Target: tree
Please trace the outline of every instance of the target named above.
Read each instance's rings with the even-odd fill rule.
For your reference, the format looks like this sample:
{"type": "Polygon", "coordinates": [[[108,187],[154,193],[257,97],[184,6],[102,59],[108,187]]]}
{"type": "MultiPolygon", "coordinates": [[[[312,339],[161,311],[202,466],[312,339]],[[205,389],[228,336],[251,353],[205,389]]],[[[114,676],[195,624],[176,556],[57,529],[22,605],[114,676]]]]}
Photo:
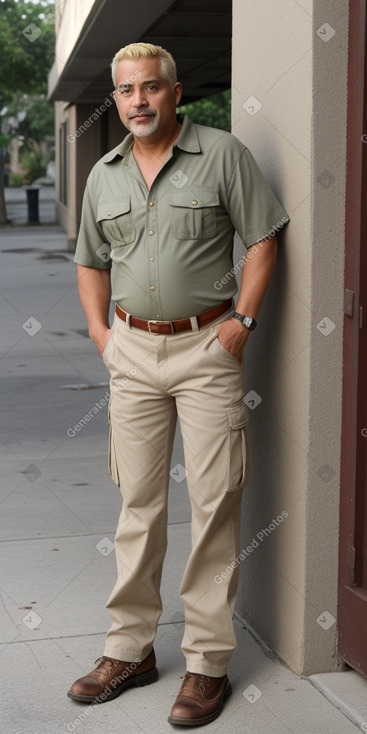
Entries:
{"type": "Polygon", "coordinates": [[[18,129],[18,135],[23,137],[26,142],[30,142],[30,147],[35,148],[35,143],[38,144],[44,140],[46,136],[54,136],[54,105],[46,100],[44,96],[33,96],[23,100],[22,108],[26,113],[24,119],[20,121],[18,129]]]}
{"type": "MultiPolygon", "coordinates": [[[[19,107],[20,98],[24,95],[28,97],[47,95],[47,74],[54,58],[54,0],[28,0],[0,0],[0,120],[11,119],[14,109],[19,107]]],[[[7,121],[1,130],[0,141],[1,150],[0,159],[0,224],[7,224],[7,219],[4,194],[4,166],[6,151],[11,136],[15,131],[7,121]]],[[[33,114],[33,127],[35,123],[33,114]]]]}
{"type": "Polygon", "coordinates": [[[228,89],[197,101],[180,106],[176,111],[180,114],[187,114],[193,122],[229,131],[231,130],[231,90],[228,89]]]}

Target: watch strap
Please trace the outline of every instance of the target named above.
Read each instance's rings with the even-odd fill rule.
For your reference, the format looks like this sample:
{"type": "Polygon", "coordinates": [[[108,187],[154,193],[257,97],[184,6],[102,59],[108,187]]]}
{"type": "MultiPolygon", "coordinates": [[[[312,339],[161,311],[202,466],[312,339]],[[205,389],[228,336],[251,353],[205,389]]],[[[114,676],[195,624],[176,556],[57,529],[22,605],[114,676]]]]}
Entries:
{"type": "Polygon", "coordinates": [[[256,320],[252,317],[246,316],[237,312],[233,312],[232,318],[235,318],[241,321],[242,325],[250,331],[254,330],[256,328],[257,324],[256,320]]]}

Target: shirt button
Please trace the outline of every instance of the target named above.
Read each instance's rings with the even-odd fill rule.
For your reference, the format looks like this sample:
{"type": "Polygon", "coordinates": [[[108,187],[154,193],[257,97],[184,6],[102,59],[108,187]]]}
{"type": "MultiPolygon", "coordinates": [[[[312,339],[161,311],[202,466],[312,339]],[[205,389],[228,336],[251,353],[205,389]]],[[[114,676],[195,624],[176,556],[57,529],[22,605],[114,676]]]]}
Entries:
{"type": "Polygon", "coordinates": [[[155,291],[156,287],[157,286],[153,285],[151,287],[150,285],[150,290],[153,291],[155,291]]]}
{"type": "Polygon", "coordinates": [[[149,202],[149,206],[152,207],[154,206],[154,202],[149,202]]]}
{"type": "Polygon", "coordinates": [[[192,205],[196,206],[198,203],[198,201],[196,200],[192,200],[192,205]]]}
{"type": "Polygon", "coordinates": [[[150,262],[154,262],[155,261],[155,257],[151,257],[150,260],[150,262]]]}
{"type": "Polygon", "coordinates": [[[155,234],[154,233],[154,231],[153,230],[149,230],[148,234],[151,235],[155,234]]]}

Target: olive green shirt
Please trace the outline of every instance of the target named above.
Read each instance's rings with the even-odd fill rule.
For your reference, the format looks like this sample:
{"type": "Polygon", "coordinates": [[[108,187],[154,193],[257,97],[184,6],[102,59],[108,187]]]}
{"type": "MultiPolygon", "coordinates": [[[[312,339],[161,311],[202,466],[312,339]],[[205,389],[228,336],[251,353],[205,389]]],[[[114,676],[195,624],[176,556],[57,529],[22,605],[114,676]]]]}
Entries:
{"type": "Polygon", "coordinates": [[[240,141],[228,132],[198,125],[184,117],[182,127],[149,191],[133,155],[133,137],[130,133],[120,145],[103,157],[94,167],[89,176],[84,195],[81,223],[74,262],[94,268],[111,270],[112,299],[131,315],[146,319],[177,319],[197,315],[234,296],[237,291],[235,272],[240,272],[243,261],[233,264],[233,237],[236,230],[247,248],[273,234],[288,222],[289,218],[270,188],[250,152],[240,141]]]}

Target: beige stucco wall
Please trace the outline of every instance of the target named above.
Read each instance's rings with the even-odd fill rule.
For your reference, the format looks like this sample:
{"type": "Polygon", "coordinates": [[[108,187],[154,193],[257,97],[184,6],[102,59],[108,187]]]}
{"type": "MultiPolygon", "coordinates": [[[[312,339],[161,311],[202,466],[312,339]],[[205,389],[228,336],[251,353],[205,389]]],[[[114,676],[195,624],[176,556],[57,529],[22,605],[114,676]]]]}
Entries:
{"type": "MultiPolygon", "coordinates": [[[[243,548],[251,548],[242,562],[236,611],[293,670],[302,675],[337,669],[337,607],[338,567],[339,479],[341,416],[346,113],[348,4],[343,0],[276,0],[233,0],[233,133],[248,145],[292,220],[280,238],[280,249],[276,270],[259,318],[259,325],[246,348],[245,366],[247,391],[255,390],[263,401],[250,412],[250,432],[253,460],[253,479],[243,495],[243,548]],[[283,511],[289,514],[282,522],[272,523],[283,511]],[[253,115],[257,102],[247,100],[254,96],[263,106],[253,115]]],[[[241,246],[237,242],[235,260],[240,258],[241,246]]]]}
{"type": "Polygon", "coordinates": [[[56,16],[55,20],[56,30],[55,61],[51,73],[52,77],[51,82],[51,86],[61,74],[71,54],[75,47],[86,20],[91,10],[95,3],[95,0],[64,0],[60,3],[56,3],[56,16]]]}

